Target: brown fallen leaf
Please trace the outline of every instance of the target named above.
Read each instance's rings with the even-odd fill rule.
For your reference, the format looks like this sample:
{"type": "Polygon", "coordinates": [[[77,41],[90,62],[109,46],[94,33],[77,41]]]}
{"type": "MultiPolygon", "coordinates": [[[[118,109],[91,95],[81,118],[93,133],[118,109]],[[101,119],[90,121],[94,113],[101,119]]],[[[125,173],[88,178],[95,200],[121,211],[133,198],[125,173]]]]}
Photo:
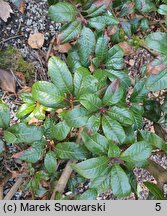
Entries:
{"type": "Polygon", "coordinates": [[[16,72],[15,74],[16,76],[19,80],[21,84],[22,85],[26,85],[26,80],[25,75],[21,72],[16,72]]]}
{"type": "Polygon", "coordinates": [[[165,64],[153,65],[153,63],[149,63],[146,68],[146,74],[149,75],[155,75],[160,73],[163,69],[167,68],[167,64],[165,64]]]}
{"type": "Polygon", "coordinates": [[[69,43],[65,43],[63,44],[59,44],[56,46],[56,50],[58,50],[58,52],[62,53],[66,53],[71,49],[71,45],[69,43]]]}
{"type": "Polygon", "coordinates": [[[109,6],[112,0],[95,0],[95,3],[97,7],[99,7],[103,5],[105,5],[107,8],[109,6]]]}
{"type": "Polygon", "coordinates": [[[37,119],[38,118],[33,117],[32,118],[28,123],[30,125],[39,125],[43,122],[42,121],[37,119]]]}
{"type": "Polygon", "coordinates": [[[124,41],[125,42],[120,42],[118,45],[123,49],[124,53],[125,56],[129,55],[133,53],[134,53],[134,48],[128,44],[128,43],[124,41]]]}
{"type": "Polygon", "coordinates": [[[28,40],[28,44],[32,47],[30,48],[37,49],[38,49],[42,47],[44,43],[44,34],[38,32],[36,33],[35,33],[29,36],[28,40]]]}
{"type": "Polygon", "coordinates": [[[5,91],[11,92],[12,93],[16,93],[16,81],[12,74],[10,72],[0,69],[0,87],[5,91]]]}
{"type": "Polygon", "coordinates": [[[0,17],[3,21],[7,22],[7,20],[10,16],[10,13],[13,13],[13,10],[12,10],[10,5],[8,5],[10,4],[2,0],[0,0],[0,17]]]}

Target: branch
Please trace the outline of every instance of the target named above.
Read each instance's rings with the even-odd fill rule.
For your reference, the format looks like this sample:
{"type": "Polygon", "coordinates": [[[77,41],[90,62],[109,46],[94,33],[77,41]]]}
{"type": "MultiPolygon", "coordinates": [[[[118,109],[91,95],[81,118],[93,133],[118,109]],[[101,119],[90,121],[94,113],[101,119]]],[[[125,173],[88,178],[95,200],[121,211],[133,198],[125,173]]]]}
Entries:
{"type": "Polygon", "coordinates": [[[157,186],[162,190],[163,190],[163,186],[166,182],[167,184],[167,170],[162,167],[152,160],[150,159],[148,160],[149,164],[146,168],[152,176],[156,179],[157,183],[157,186]]]}
{"type": "Polygon", "coordinates": [[[23,178],[21,177],[19,177],[16,182],[12,187],[11,189],[4,198],[4,200],[11,200],[14,195],[17,191],[23,182],[23,178]]]}

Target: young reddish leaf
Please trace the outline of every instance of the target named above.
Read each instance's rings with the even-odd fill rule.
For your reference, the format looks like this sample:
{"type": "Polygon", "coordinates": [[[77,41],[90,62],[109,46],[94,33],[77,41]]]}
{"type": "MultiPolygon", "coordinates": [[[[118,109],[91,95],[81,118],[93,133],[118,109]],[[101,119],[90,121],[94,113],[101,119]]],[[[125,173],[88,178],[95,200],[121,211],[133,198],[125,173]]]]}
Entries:
{"type": "Polygon", "coordinates": [[[63,43],[65,44],[61,44],[57,45],[56,49],[61,53],[69,53],[67,52],[71,49],[71,45],[68,43],[63,43]]]}
{"type": "Polygon", "coordinates": [[[126,56],[132,54],[134,52],[134,48],[128,44],[128,43],[124,41],[125,42],[120,42],[118,45],[123,49],[125,57],[126,56]]]}

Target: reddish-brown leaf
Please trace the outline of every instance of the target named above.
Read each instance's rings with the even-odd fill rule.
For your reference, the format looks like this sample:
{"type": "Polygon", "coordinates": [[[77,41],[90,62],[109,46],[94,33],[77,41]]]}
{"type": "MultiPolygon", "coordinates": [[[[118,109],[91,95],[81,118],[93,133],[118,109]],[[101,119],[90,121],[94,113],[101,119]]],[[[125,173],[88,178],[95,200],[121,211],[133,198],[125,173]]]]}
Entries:
{"type": "Polygon", "coordinates": [[[128,43],[124,41],[125,42],[120,42],[118,45],[123,49],[124,53],[125,56],[129,55],[133,53],[134,53],[134,48],[128,44],[128,43]]]}
{"type": "Polygon", "coordinates": [[[165,64],[153,65],[153,63],[149,63],[147,66],[146,71],[147,75],[154,75],[158,74],[163,70],[166,68],[167,68],[167,64],[165,64]]]}
{"type": "Polygon", "coordinates": [[[103,5],[106,5],[104,6],[108,7],[112,0],[95,0],[95,3],[97,7],[99,7],[103,5]]]}
{"type": "Polygon", "coordinates": [[[71,45],[69,43],[65,43],[63,44],[58,44],[56,48],[57,51],[58,49],[58,52],[62,53],[66,53],[71,49],[71,45]]]}
{"type": "Polygon", "coordinates": [[[7,71],[0,69],[0,87],[5,91],[9,92],[16,93],[16,83],[15,79],[11,73],[7,71]]]}

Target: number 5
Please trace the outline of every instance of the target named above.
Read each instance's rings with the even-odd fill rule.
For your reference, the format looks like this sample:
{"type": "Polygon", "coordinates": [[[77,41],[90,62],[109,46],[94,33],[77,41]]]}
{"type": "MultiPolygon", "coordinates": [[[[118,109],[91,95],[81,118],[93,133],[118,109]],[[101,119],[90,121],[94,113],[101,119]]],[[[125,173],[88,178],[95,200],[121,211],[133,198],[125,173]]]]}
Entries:
{"type": "Polygon", "coordinates": [[[160,211],[161,209],[161,203],[156,203],[155,209],[156,211],[160,211]]]}

